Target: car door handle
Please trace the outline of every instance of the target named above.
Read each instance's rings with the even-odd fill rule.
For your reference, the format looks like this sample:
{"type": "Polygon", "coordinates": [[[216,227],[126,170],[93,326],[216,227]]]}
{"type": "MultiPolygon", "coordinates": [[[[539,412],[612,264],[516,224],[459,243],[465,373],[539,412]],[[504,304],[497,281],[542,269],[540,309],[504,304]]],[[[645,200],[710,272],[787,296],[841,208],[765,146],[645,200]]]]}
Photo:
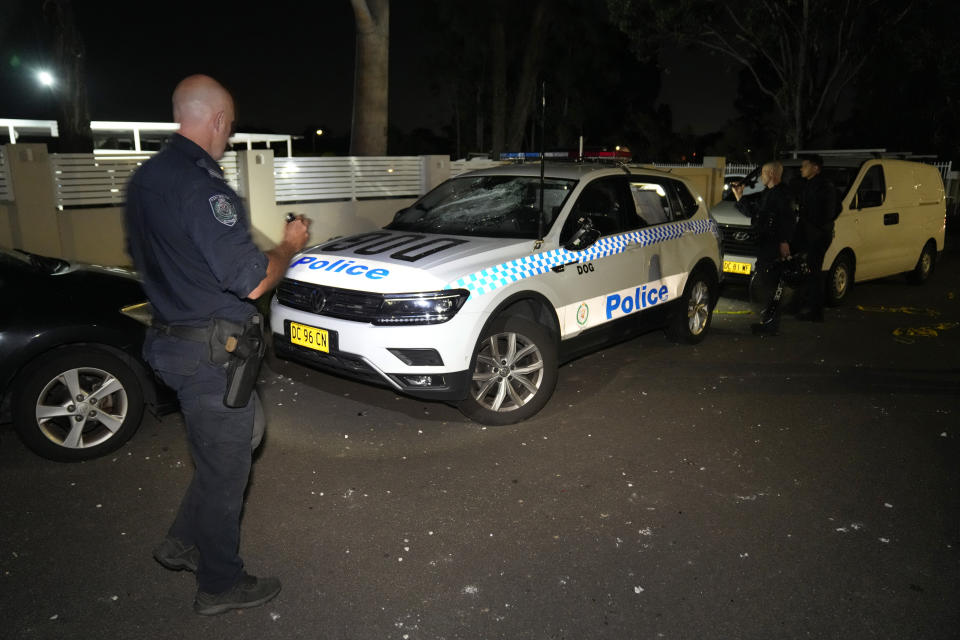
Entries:
{"type": "Polygon", "coordinates": [[[884,215],[884,225],[886,226],[895,225],[899,223],[899,213],[888,213],[884,215]]]}

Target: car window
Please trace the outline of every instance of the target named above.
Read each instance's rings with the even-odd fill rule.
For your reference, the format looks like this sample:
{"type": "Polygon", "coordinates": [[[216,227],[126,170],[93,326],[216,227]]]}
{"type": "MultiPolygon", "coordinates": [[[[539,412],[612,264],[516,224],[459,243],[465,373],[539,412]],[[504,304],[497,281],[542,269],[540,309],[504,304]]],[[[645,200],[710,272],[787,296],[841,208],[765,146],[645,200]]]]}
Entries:
{"type": "MultiPolygon", "coordinates": [[[[534,176],[480,175],[454,178],[446,181],[408,208],[398,212],[386,229],[421,232],[487,237],[537,239],[539,231],[541,180],[534,176]]],[[[544,233],[548,230],[576,184],[575,180],[547,178],[543,181],[544,205],[544,233]]]]}
{"type": "Polygon", "coordinates": [[[881,206],[885,199],[886,188],[882,165],[875,165],[868,170],[857,188],[855,199],[853,205],[855,209],[867,208],[881,206]]]}
{"type": "Polygon", "coordinates": [[[567,242],[579,226],[579,219],[587,218],[603,237],[639,228],[642,224],[625,180],[620,176],[596,179],[589,183],[578,197],[561,233],[561,243],[567,242]]]}
{"type": "Polygon", "coordinates": [[[699,208],[698,204],[695,198],[684,184],[675,180],[671,180],[670,183],[673,187],[679,205],[675,207],[675,219],[687,219],[693,216],[699,208]]]}
{"type": "Polygon", "coordinates": [[[644,226],[661,224],[674,219],[673,206],[667,192],[667,188],[658,181],[650,181],[643,179],[633,179],[630,184],[631,192],[633,196],[638,215],[642,219],[644,226]]]}

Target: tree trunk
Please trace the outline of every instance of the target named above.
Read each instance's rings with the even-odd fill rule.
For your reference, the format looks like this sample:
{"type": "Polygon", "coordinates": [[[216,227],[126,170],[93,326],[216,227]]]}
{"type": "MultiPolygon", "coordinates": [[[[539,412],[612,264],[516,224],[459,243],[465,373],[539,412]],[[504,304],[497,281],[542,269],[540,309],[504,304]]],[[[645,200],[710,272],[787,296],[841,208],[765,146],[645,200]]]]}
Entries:
{"type": "Polygon", "coordinates": [[[535,9],[527,40],[527,45],[524,55],[521,73],[515,95],[515,99],[510,117],[510,125],[506,143],[510,151],[519,151],[522,144],[525,127],[538,94],[537,84],[540,68],[540,62],[546,30],[547,22],[546,0],[540,0],[535,9]]]}
{"type": "Polygon", "coordinates": [[[504,150],[506,126],[506,72],[506,46],[505,29],[501,17],[497,14],[491,28],[491,50],[493,59],[491,81],[491,117],[492,159],[499,159],[500,155],[504,150]]]}
{"type": "Polygon", "coordinates": [[[476,116],[475,129],[475,150],[479,151],[485,149],[485,139],[484,135],[485,127],[485,111],[483,105],[483,98],[482,83],[478,83],[476,93],[476,97],[475,112],[476,116]]]}
{"type": "Polygon", "coordinates": [[[389,0],[351,0],[354,11],[356,24],[356,50],[354,95],[350,155],[384,156],[387,152],[389,57],[389,0]]]}
{"type": "Polygon", "coordinates": [[[85,48],[82,37],[76,28],[72,4],[70,0],[47,0],[43,6],[46,18],[53,29],[55,41],[56,63],[56,83],[55,87],[61,118],[59,124],[59,151],[65,153],[91,153],[93,149],[85,77],[85,48]]]}

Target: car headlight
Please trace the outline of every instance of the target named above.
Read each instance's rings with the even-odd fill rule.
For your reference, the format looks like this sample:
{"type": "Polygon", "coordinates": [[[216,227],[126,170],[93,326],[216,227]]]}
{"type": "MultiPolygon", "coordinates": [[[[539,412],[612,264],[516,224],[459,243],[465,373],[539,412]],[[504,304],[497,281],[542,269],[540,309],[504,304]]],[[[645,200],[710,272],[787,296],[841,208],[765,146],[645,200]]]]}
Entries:
{"type": "Polygon", "coordinates": [[[438,324],[450,320],[461,308],[469,296],[469,291],[457,289],[445,291],[408,294],[387,294],[383,296],[383,300],[373,324],[380,325],[438,324]]]}

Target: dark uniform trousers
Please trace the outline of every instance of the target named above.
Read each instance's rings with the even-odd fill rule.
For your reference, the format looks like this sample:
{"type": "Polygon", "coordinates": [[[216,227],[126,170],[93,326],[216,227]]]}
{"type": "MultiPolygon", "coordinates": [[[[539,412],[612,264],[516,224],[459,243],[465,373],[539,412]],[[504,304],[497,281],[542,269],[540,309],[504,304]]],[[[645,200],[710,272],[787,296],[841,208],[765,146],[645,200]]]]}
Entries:
{"type": "Polygon", "coordinates": [[[169,534],[187,545],[196,545],[200,553],[197,577],[199,590],[209,593],[219,593],[230,589],[242,575],[243,563],[239,556],[240,518],[252,461],[252,449],[259,444],[265,424],[261,404],[256,392],[245,408],[228,408],[223,403],[226,381],[226,365],[218,366],[210,363],[207,344],[159,334],[150,330],[144,345],[144,355],[163,382],[177,393],[185,421],[188,440],[195,467],[194,475],[169,534]]]}
{"type": "Polygon", "coordinates": [[[808,307],[811,312],[818,314],[822,313],[825,301],[826,283],[826,276],[823,271],[823,262],[825,254],[833,239],[832,223],[829,228],[822,229],[807,225],[802,225],[802,239],[799,250],[807,252],[807,262],[811,270],[810,274],[802,285],[800,298],[802,304],[808,307]]]}

